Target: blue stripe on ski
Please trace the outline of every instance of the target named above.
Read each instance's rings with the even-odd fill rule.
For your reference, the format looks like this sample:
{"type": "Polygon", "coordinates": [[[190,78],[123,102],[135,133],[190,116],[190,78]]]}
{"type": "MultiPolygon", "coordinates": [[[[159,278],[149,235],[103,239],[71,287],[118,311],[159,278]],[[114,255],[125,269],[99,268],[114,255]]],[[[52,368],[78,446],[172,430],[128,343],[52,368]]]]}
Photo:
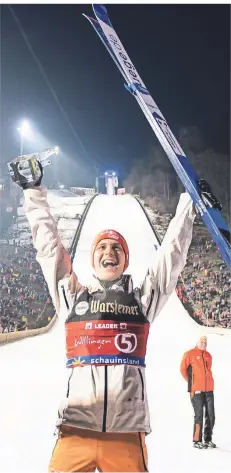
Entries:
{"type": "MultiPolygon", "coordinates": [[[[136,95],[137,91],[141,93],[142,94],[146,95],[150,95],[150,93],[147,88],[136,82],[132,82],[130,85],[126,84],[125,87],[133,94],[131,95],[136,95]]],[[[152,106],[151,104],[150,106],[152,106]]]]}
{"type": "Polygon", "coordinates": [[[191,197],[195,205],[218,247],[226,263],[230,268],[231,257],[230,246],[227,241],[230,240],[230,231],[219,210],[206,206],[201,197],[198,183],[199,177],[173,134],[159,108],[154,101],[139,75],[112,26],[108,16],[106,8],[102,5],[97,4],[92,6],[97,20],[87,18],[91,23],[126,81],[125,87],[129,90],[136,99],[140,107],[150,124],[178,175],[191,197]]]}
{"type": "Polygon", "coordinates": [[[97,7],[97,13],[95,7],[97,6],[93,4],[93,6],[92,4],[93,10],[96,16],[100,16],[100,19],[109,26],[112,27],[112,25],[108,16],[107,10],[105,6],[102,4],[98,4],[97,7]]]}

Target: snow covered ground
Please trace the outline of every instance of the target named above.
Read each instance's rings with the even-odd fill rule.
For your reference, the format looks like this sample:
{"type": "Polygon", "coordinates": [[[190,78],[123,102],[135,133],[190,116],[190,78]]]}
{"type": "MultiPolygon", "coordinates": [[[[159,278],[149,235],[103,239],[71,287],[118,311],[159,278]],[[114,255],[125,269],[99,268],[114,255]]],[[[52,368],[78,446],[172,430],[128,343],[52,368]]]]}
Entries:
{"type": "MultiPolygon", "coordinates": [[[[147,373],[152,432],[147,438],[149,453],[149,472],[167,473],[231,473],[231,369],[231,338],[229,334],[217,335],[216,330],[208,335],[208,349],[213,356],[213,372],[215,379],[215,392],[216,424],[214,432],[214,440],[221,448],[214,450],[200,451],[192,448],[193,413],[185,381],[180,377],[179,366],[183,353],[194,346],[199,335],[206,332],[206,328],[201,328],[187,314],[174,293],[153,324],[149,340],[147,363],[147,373]]],[[[65,396],[67,374],[65,368],[64,324],[60,320],[50,333],[38,337],[26,339],[0,348],[0,469],[1,473],[45,473],[51,452],[55,442],[53,435],[59,401],[65,396]]],[[[128,241],[131,257],[129,269],[133,276],[136,285],[140,283],[148,266],[155,257],[155,237],[145,216],[138,203],[130,196],[111,196],[99,195],[93,202],[82,230],[74,262],[74,267],[82,283],[86,282],[91,271],[89,260],[89,251],[92,240],[98,231],[107,228],[113,228],[120,231],[128,241]]]]}

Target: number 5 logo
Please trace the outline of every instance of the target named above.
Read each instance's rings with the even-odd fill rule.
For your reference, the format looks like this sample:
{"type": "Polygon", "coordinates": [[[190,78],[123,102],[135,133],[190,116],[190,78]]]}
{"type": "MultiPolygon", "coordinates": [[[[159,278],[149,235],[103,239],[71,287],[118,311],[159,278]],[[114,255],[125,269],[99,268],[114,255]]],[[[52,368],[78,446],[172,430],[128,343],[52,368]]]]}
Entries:
{"type": "Polygon", "coordinates": [[[131,333],[128,333],[124,334],[120,334],[116,335],[114,342],[115,343],[115,347],[120,351],[124,353],[131,353],[136,349],[137,345],[137,338],[135,334],[131,333]]]}

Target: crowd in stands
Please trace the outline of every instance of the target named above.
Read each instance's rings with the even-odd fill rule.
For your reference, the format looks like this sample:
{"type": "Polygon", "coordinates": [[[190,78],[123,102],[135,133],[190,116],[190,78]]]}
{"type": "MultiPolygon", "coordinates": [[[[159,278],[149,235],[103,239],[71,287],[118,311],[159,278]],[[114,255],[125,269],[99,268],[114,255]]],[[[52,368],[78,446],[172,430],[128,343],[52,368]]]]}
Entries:
{"type": "Polygon", "coordinates": [[[188,310],[195,320],[203,325],[216,326],[223,328],[231,328],[231,315],[230,311],[231,303],[231,273],[221,258],[216,246],[212,240],[206,240],[202,239],[193,243],[190,249],[187,265],[182,273],[177,286],[177,293],[184,306],[188,310]]]}
{"type": "MultiPolygon", "coordinates": [[[[223,260],[215,244],[200,219],[197,216],[194,227],[192,243],[190,247],[188,256],[187,263],[178,281],[176,290],[177,294],[184,306],[191,316],[198,324],[226,328],[231,328],[231,274],[223,260]]],[[[161,242],[163,238],[173,215],[169,214],[163,215],[157,210],[151,212],[146,207],[146,209],[161,242]]]]}
{"type": "Polygon", "coordinates": [[[23,245],[19,243],[10,244],[1,242],[0,247],[0,333],[24,330],[28,329],[39,328],[48,324],[54,314],[54,309],[49,295],[47,286],[39,266],[35,259],[35,251],[31,244],[23,245]]]}

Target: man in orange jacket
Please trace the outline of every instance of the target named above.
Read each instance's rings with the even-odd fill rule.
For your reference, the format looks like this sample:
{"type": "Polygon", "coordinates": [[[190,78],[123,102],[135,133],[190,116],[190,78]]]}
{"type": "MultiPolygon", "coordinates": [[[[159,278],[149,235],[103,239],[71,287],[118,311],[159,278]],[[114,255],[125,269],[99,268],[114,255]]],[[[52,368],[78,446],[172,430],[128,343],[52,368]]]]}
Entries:
{"type": "Polygon", "coordinates": [[[183,357],[180,368],[181,374],[188,383],[188,391],[190,394],[192,404],[194,411],[194,424],[193,443],[195,448],[215,448],[216,446],[212,441],[212,435],[215,422],[214,399],[214,382],[211,370],[212,362],[212,357],[206,349],[207,347],[207,337],[203,336],[199,340],[196,347],[186,352],[183,357]],[[203,431],[203,423],[204,409],[205,411],[205,415],[204,434],[203,431]],[[204,444],[202,441],[202,433],[204,438],[204,444]]]}

